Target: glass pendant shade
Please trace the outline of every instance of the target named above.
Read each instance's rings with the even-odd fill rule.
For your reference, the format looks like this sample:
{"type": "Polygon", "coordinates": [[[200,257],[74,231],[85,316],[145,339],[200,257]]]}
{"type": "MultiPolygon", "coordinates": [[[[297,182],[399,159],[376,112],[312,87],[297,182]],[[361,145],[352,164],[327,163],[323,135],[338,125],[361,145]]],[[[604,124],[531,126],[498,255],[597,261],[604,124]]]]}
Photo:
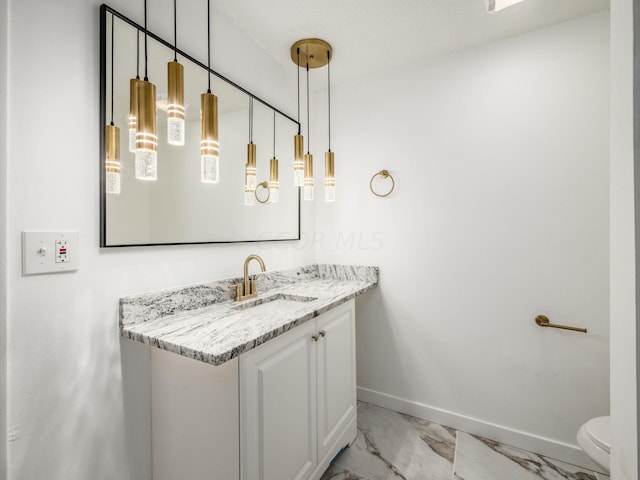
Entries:
{"type": "Polygon", "coordinates": [[[256,189],[252,190],[246,185],[245,186],[245,206],[253,206],[254,204],[255,190],[256,189]]]}
{"type": "Polygon", "coordinates": [[[130,152],[135,153],[136,149],[137,116],[138,117],[137,111],[138,109],[138,83],[142,81],[138,78],[130,78],[130,102],[129,125],[129,137],[128,148],[130,152]]]}
{"type": "Polygon", "coordinates": [[[313,155],[309,153],[304,155],[304,186],[303,190],[304,196],[304,200],[308,201],[312,201],[314,198],[314,188],[313,165],[313,155]]]}
{"type": "Polygon", "coordinates": [[[105,152],[106,156],[105,161],[105,187],[106,193],[113,194],[119,194],[121,189],[120,146],[120,129],[116,126],[112,124],[106,126],[105,139],[105,152]]]}
{"type": "Polygon", "coordinates": [[[335,201],[335,184],[334,161],[334,152],[329,151],[325,153],[325,202],[331,202],[335,201]]]}
{"type": "Polygon", "coordinates": [[[157,180],[157,140],[156,117],[156,86],[148,81],[139,81],[137,92],[138,99],[135,163],[135,178],[141,180],[157,180]]]}
{"type": "Polygon", "coordinates": [[[278,165],[278,161],[275,157],[270,160],[270,174],[269,189],[270,193],[269,200],[270,203],[279,203],[279,178],[278,165]]]}
{"type": "Polygon", "coordinates": [[[183,65],[176,61],[168,62],[168,79],[167,138],[168,143],[172,145],[181,146],[185,145],[185,118],[184,95],[184,69],[183,65]]]}
{"type": "Polygon", "coordinates": [[[201,94],[201,140],[200,144],[201,162],[201,182],[206,183],[219,183],[220,178],[219,169],[219,152],[218,129],[218,101],[217,96],[209,92],[201,94]]]}
{"type": "Polygon", "coordinates": [[[294,136],[294,161],[293,165],[294,169],[294,186],[299,187],[304,186],[304,158],[303,151],[304,137],[299,134],[294,136]]]}

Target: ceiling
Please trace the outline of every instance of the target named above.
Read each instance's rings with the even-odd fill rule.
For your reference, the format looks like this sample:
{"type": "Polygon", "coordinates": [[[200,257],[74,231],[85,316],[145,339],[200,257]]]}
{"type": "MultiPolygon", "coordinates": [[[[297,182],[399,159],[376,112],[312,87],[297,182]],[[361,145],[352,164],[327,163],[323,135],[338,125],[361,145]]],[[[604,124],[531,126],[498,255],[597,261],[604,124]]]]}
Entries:
{"type": "Polygon", "coordinates": [[[339,84],[350,82],[385,71],[423,62],[434,57],[548,26],[609,8],[609,0],[528,0],[499,12],[488,14],[483,0],[215,0],[215,8],[223,13],[267,52],[284,65],[293,65],[290,59],[290,46],[299,39],[310,37],[322,38],[333,46],[332,83],[339,84]]]}

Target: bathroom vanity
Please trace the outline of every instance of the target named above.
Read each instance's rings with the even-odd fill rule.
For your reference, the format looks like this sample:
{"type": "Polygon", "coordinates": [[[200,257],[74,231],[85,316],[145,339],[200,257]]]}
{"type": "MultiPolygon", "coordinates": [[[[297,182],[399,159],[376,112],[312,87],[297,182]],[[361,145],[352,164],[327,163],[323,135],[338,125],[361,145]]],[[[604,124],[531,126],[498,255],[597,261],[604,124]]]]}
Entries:
{"type": "Polygon", "coordinates": [[[152,446],[154,480],[184,478],[262,480],[319,479],[337,453],[356,438],[355,317],[354,297],[378,285],[377,267],[358,267],[313,265],[291,270],[256,275],[257,297],[240,302],[233,301],[237,278],[123,298],[120,302],[120,330],[123,337],[148,345],[151,358],[152,446]]]}

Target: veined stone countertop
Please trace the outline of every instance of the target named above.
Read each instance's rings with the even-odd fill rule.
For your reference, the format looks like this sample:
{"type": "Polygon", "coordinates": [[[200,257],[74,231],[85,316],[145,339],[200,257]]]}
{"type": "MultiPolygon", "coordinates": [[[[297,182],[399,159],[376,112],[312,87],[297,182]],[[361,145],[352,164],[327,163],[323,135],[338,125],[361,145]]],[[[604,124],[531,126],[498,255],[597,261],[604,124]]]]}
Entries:
{"type": "Polygon", "coordinates": [[[220,365],[337,306],[377,286],[378,282],[378,268],[368,266],[312,265],[289,270],[267,272],[250,276],[257,280],[258,297],[241,302],[235,302],[233,285],[242,281],[240,277],[120,298],[120,330],[121,336],[146,344],[214,365],[220,365]],[[275,298],[303,301],[292,310],[281,313],[267,313],[249,307],[275,298]]]}

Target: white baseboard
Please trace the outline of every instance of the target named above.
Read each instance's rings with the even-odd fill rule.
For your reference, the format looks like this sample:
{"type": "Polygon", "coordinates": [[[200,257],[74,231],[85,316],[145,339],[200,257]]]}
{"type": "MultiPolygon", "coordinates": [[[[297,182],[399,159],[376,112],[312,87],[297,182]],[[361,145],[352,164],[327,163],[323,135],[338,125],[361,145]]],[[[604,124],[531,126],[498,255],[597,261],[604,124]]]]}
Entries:
{"type": "Polygon", "coordinates": [[[420,403],[358,386],[357,393],[358,400],[449,427],[468,433],[477,435],[509,445],[595,471],[601,470],[577,445],[569,444],[555,440],[473,418],[453,412],[420,403]]]}

